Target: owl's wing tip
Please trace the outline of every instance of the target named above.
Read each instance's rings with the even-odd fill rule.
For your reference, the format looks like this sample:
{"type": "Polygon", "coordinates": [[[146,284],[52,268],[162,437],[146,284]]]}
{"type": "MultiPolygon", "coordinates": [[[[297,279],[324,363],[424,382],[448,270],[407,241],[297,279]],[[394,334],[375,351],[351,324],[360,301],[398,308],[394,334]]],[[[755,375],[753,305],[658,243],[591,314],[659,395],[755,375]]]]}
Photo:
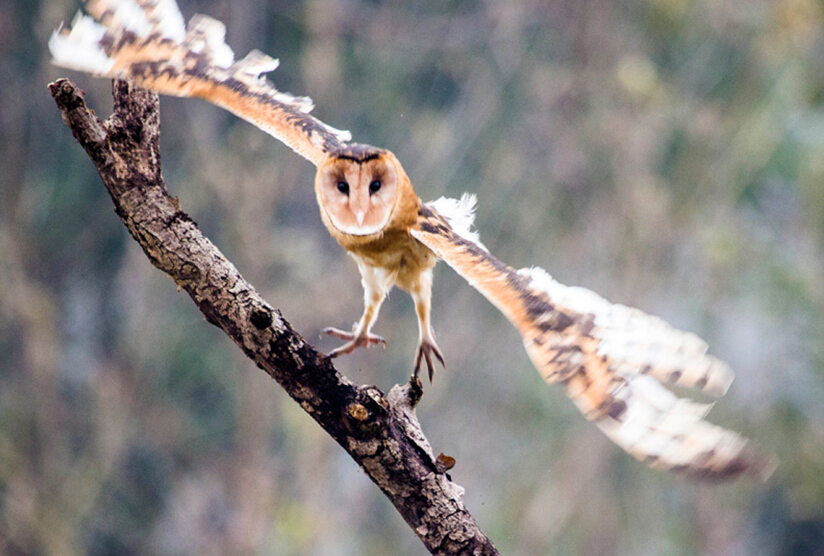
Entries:
{"type": "Polygon", "coordinates": [[[698,469],[693,473],[687,473],[688,477],[692,479],[711,482],[726,482],[746,477],[765,483],[769,480],[778,467],[777,457],[760,452],[749,440],[744,450],[733,460],[729,462],[724,466],[717,469],[708,468],[698,469]]]}
{"type": "Polygon", "coordinates": [[[779,464],[778,458],[774,455],[761,453],[757,449],[752,448],[755,460],[753,464],[749,466],[747,474],[759,479],[762,483],[766,483],[770,479],[777,469],[779,464]]]}

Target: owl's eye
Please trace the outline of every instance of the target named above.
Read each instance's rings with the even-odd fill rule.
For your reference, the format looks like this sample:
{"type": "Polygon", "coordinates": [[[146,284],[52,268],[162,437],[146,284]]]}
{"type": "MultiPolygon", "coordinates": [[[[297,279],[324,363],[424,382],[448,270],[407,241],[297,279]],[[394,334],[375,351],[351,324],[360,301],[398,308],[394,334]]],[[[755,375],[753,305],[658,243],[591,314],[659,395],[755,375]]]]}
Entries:
{"type": "Polygon", "coordinates": [[[380,180],[374,180],[370,183],[369,188],[369,190],[370,194],[371,194],[375,193],[381,189],[382,184],[380,180]]]}
{"type": "Polygon", "coordinates": [[[345,181],[342,180],[337,183],[337,187],[338,191],[346,195],[350,194],[349,193],[349,184],[345,181]]]}

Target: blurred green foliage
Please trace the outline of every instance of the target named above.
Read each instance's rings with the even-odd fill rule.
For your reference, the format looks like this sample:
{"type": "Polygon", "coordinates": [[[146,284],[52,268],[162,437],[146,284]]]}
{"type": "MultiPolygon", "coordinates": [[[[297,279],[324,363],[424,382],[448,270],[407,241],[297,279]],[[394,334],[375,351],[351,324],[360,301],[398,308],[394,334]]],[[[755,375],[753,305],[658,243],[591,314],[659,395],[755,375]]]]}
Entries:
{"type": "MultiPolygon", "coordinates": [[[[480,196],[478,227],[491,251],[515,266],[542,265],[563,282],[584,285],[615,301],[635,305],[699,334],[739,373],[732,390],[710,415],[714,421],[744,432],[780,458],[780,467],[768,484],[699,485],[648,470],[615,448],[578,414],[557,388],[544,388],[504,318],[448,270],[437,269],[433,319],[448,367],[427,389],[418,414],[435,449],[458,459],[451,476],[467,489],[466,503],[505,554],[824,555],[824,93],[824,4],[815,0],[630,0],[622,2],[549,0],[406,2],[390,0],[181,1],[184,17],[202,12],[223,20],[237,55],[256,47],[283,60],[271,78],[281,89],[314,97],[321,120],[352,131],[356,140],[395,150],[424,200],[471,190],[480,196]]],[[[310,419],[198,314],[191,301],[153,268],[119,222],[90,162],[64,126],[45,85],[66,74],[86,89],[88,103],[104,116],[111,110],[110,83],[50,67],[46,44],[50,32],[78,8],[77,2],[14,0],[0,7],[0,552],[11,555],[234,554],[424,554],[424,549],[376,488],[310,419]]],[[[310,340],[326,325],[344,326],[361,314],[358,272],[319,223],[312,187],[313,167],[249,125],[201,102],[163,98],[163,173],[183,207],[284,316],[310,340]]],[[[341,359],[340,368],[355,381],[388,387],[408,377],[416,336],[412,303],[400,292],[387,303],[377,327],[390,347],[341,359]]]]}

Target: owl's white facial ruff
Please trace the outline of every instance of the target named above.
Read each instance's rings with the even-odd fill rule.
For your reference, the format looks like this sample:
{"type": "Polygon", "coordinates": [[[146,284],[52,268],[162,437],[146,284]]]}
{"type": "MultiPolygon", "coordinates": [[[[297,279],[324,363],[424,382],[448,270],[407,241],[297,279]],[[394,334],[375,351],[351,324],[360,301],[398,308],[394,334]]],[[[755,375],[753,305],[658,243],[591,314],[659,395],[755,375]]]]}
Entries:
{"type": "Polygon", "coordinates": [[[368,236],[382,231],[390,221],[396,201],[398,185],[398,174],[394,166],[385,156],[381,149],[365,149],[352,153],[345,153],[332,157],[319,170],[319,190],[322,207],[334,227],[342,233],[357,236],[368,236]]]}

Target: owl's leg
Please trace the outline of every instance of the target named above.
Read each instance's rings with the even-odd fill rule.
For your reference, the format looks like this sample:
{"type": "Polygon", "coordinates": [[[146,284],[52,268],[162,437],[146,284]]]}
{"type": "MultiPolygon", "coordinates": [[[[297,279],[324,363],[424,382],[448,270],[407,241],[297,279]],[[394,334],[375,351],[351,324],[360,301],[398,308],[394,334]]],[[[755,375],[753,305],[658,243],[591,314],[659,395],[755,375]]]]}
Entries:
{"type": "Polygon", "coordinates": [[[386,345],[385,338],[371,333],[371,329],[378,316],[380,308],[393,284],[393,277],[378,269],[359,263],[364,291],[364,312],[360,319],[355,325],[353,330],[349,332],[331,327],[323,329],[321,332],[348,342],[328,353],[330,357],[335,357],[352,352],[359,347],[369,347],[379,344],[386,345]]]}
{"type": "Polygon", "coordinates": [[[409,290],[415,304],[419,328],[419,342],[414,369],[413,376],[417,377],[422,363],[425,361],[430,382],[433,380],[434,370],[433,355],[440,363],[445,368],[443,357],[435,341],[430,323],[431,303],[431,293],[433,273],[431,268],[421,273],[413,288],[409,290]]]}

